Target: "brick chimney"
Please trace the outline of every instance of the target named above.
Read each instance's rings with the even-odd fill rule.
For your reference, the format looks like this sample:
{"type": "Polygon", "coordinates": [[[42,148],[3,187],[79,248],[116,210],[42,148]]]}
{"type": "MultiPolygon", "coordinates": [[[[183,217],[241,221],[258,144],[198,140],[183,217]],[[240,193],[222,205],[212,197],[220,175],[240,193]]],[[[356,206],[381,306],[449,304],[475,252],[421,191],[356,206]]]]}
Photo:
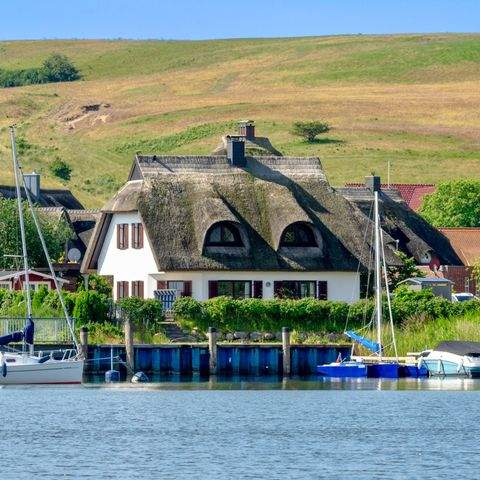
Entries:
{"type": "Polygon", "coordinates": [[[25,188],[27,188],[33,200],[38,200],[40,196],[40,174],[36,173],[37,172],[33,172],[29,174],[24,174],[24,180],[25,188]]]}
{"type": "Polygon", "coordinates": [[[251,140],[255,138],[255,125],[254,121],[250,120],[246,120],[244,121],[240,121],[238,125],[239,127],[239,132],[240,136],[244,137],[248,140],[251,140]]]}
{"type": "Polygon", "coordinates": [[[230,135],[226,137],[227,139],[227,157],[229,161],[232,166],[241,167],[246,167],[245,150],[245,138],[242,136],[234,136],[230,135]]]}
{"type": "Polygon", "coordinates": [[[381,181],[380,176],[372,175],[370,176],[366,176],[365,179],[365,187],[372,191],[373,192],[377,191],[378,193],[381,189],[381,181]]]}

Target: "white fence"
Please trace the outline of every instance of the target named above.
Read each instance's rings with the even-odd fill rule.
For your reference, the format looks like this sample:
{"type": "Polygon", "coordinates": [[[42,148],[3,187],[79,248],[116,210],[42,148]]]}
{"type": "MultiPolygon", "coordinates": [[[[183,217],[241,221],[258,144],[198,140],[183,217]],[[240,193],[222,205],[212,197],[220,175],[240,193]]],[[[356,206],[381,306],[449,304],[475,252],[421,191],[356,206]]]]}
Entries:
{"type": "MultiPolygon", "coordinates": [[[[72,343],[69,326],[65,318],[34,318],[35,331],[34,338],[36,343],[72,343]]],[[[0,317],[0,336],[14,332],[23,330],[26,322],[25,318],[10,318],[0,317]]],[[[73,326],[74,328],[74,319],[72,319],[73,326]]]]}

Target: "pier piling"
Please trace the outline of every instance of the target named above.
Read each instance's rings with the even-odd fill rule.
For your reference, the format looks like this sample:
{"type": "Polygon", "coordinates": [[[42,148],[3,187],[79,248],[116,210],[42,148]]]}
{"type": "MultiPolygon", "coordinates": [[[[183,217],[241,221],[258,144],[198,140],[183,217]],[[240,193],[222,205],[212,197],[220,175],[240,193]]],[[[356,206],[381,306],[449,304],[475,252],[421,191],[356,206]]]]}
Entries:
{"type": "Polygon", "coordinates": [[[290,331],[288,327],[282,327],[282,341],[283,363],[283,375],[288,377],[291,373],[291,363],[290,340],[290,331]]]}
{"type": "Polygon", "coordinates": [[[81,351],[79,352],[83,358],[83,359],[87,360],[88,354],[88,328],[84,326],[83,325],[80,329],[80,347],[81,351]]]}
{"type": "Polygon", "coordinates": [[[128,368],[127,375],[129,378],[134,371],[135,373],[134,366],[135,368],[134,361],[134,357],[133,334],[133,330],[131,322],[129,318],[127,317],[124,322],[125,347],[126,351],[126,361],[128,368]]]}
{"type": "Polygon", "coordinates": [[[208,333],[208,337],[209,359],[209,371],[210,375],[216,375],[217,371],[217,332],[215,328],[209,326],[208,333]]]}

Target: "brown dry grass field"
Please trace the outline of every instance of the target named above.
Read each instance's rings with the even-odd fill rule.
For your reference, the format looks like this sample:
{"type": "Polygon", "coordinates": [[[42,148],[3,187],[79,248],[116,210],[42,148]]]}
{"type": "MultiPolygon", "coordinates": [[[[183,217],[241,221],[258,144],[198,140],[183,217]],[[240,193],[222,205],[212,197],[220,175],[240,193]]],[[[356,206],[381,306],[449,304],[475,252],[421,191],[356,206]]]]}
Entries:
{"type": "Polygon", "coordinates": [[[480,177],[480,35],[437,35],[312,37],[290,39],[234,40],[191,42],[147,41],[42,41],[0,42],[0,69],[38,67],[46,56],[53,52],[65,54],[76,64],[83,76],[81,81],[0,89],[0,183],[13,183],[7,126],[16,122],[21,145],[20,154],[26,170],[41,171],[45,186],[67,186],[89,207],[100,206],[125,179],[134,153],[209,153],[216,145],[221,134],[232,130],[234,121],[247,118],[256,120],[258,134],[267,135],[284,154],[319,155],[332,185],[359,180],[373,171],[385,177],[388,159],[391,163],[391,180],[398,182],[439,182],[455,178],[480,177]],[[292,121],[317,119],[329,122],[333,128],[322,141],[310,145],[290,134],[292,121]],[[74,168],[71,180],[65,184],[50,174],[48,166],[56,157],[66,161],[74,168]],[[100,105],[96,111],[85,111],[86,105],[100,105]]]}

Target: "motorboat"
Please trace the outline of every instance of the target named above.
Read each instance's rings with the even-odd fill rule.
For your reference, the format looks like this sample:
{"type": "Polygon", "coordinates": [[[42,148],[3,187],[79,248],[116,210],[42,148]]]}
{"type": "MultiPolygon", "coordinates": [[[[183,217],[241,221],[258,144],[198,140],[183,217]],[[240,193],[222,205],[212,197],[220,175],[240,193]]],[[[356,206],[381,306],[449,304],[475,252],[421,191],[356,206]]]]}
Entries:
{"type": "Polygon", "coordinates": [[[72,320],[69,315],[45,242],[38,217],[32,201],[29,189],[25,187],[25,179],[16,155],[15,129],[12,125],[10,132],[17,201],[21,238],[23,267],[25,280],[24,287],[25,292],[26,314],[25,325],[23,329],[0,336],[0,385],[21,384],[69,384],[82,383],[84,359],[75,335],[72,320]],[[27,203],[55,285],[70,334],[75,348],[59,352],[54,352],[44,355],[40,352],[35,353],[34,346],[34,338],[35,326],[32,311],[31,286],[29,280],[29,265],[21,191],[21,185],[23,186],[27,203]],[[21,344],[21,349],[16,349],[11,346],[21,344]]]}
{"type": "Polygon", "coordinates": [[[456,341],[443,341],[434,350],[427,350],[420,353],[419,365],[425,366],[431,376],[464,376],[480,378],[480,342],[456,341]]]}

